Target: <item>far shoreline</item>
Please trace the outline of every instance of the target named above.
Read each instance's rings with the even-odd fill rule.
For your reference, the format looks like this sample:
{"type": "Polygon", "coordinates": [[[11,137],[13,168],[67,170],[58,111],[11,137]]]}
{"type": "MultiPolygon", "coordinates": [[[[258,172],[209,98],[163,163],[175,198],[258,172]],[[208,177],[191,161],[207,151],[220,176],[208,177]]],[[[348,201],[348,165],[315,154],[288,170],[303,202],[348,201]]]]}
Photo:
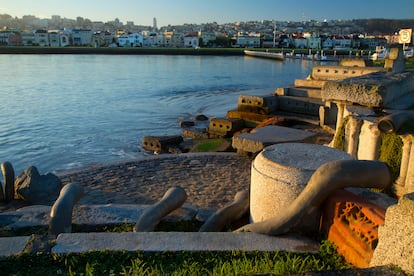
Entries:
{"type": "Polygon", "coordinates": [[[89,47],[47,47],[25,46],[4,46],[0,48],[0,54],[85,54],[108,55],[217,55],[221,56],[240,55],[244,55],[244,49],[236,48],[237,49],[227,48],[154,48],[143,48],[121,47],[116,47],[112,48],[108,47],[97,48],[89,47]]]}

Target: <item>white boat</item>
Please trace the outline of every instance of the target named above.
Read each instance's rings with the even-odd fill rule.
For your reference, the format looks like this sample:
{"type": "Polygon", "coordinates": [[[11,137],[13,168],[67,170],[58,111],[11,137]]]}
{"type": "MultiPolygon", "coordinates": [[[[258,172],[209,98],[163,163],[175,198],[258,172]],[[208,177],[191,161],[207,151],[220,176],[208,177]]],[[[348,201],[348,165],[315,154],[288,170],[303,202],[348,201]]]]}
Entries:
{"type": "Polygon", "coordinates": [[[284,56],[283,53],[270,52],[266,51],[260,51],[244,50],[245,55],[257,57],[267,58],[279,60],[284,60],[284,56]]]}
{"type": "Polygon", "coordinates": [[[377,48],[376,52],[370,56],[370,59],[375,61],[376,60],[384,60],[389,54],[389,52],[387,48],[379,47],[381,48],[377,48]]]}
{"type": "Polygon", "coordinates": [[[405,48],[404,50],[404,54],[405,58],[409,58],[414,57],[414,48],[410,47],[411,48],[405,48]]]}

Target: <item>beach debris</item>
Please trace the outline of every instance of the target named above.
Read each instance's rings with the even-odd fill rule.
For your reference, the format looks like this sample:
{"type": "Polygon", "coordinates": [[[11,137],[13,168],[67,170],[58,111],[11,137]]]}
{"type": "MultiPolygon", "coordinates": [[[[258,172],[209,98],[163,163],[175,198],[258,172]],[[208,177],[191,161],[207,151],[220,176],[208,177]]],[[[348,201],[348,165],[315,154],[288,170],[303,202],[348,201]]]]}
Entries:
{"type": "Polygon", "coordinates": [[[283,213],[275,217],[259,222],[248,224],[236,230],[236,232],[252,232],[270,235],[278,235],[287,233],[296,225],[305,214],[319,207],[322,203],[333,191],[341,188],[350,187],[385,188],[392,184],[392,178],[390,170],[386,163],[380,161],[360,160],[339,160],[326,163],[322,165],[313,173],[306,186],[298,196],[286,209],[283,213]]]}
{"type": "Polygon", "coordinates": [[[218,232],[222,230],[225,226],[239,219],[248,212],[250,204],[249,203],[250,200],[248,191],[240,191],[235,194],[234,201],[213,213],[204,224],[200,228],[199,232],[218,232]]]}
{"type": "Polygon", "coordinates": [[[0,193],[0,198],[6,202],[13,200],[14,196],[14,191],[15,173],[12,165],[10,162],[6,161],[1,164],[1,170],[3,175],[4,183],[2,185],[0,181],[1,190],[0,193]]]}
{"type": "Polygon", "coordinates": [[[154,229],[159,223],[163,217],[182,206],[182,204],[187,200],[187,195],[184,189],[178,186],[176,186],[167,190],[161,200],[145,209],[139,218],[134,228],[134,232],[149,232],[154,230],[154,229]]]}
{"type": "Polygon", "coordinates": [[[56,175],[52,173],[48,173],[44,175],[40,175],[37,168],[35,166],[31,166],[25,170],[16,178],[15,185],[15,198],[24,200],[29,202],[32,204],[40,204],[51,205],[57,198],[62,187],[62,184],[60,180],[56,175]]]}
{"type": "Polygon", "coordinates": [[[145,150],[151,151],[157,153],[166,152],[171,147],[177,146],[181,143],[183,142],[183,137],[179,135],[175,135],[171,136],[145,136],[142,140],[142,145],[145,150]]]}
{"type": "Polygon", "coordinates": [[[69,183],[62,188],[58,198],[53,205],[51,209],[50,215],[49,234],[53,235],[57,235],[61,233],[71,233],[72,225],[72,214],[74,205],[76,204],[83,195],[84,191],[83,187],[77,183],[69,183]]]}

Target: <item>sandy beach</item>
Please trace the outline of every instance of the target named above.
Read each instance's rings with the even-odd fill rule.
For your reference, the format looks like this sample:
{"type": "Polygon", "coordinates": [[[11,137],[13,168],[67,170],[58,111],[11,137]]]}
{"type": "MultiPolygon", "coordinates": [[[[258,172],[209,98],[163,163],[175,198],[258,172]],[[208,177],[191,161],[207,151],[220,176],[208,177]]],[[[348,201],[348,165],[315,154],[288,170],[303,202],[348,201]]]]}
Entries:
{"type": "Polygon", "coordinates": [[[170,187],[180,186],[185,190],[188,197],[186,203],[202,208],[217,209],[232,201],[238,191],[249,189],[251,160],[233,153],[213,153],[194,153],[174,155],[168,154],[153,156],[127,161],[87,167],[57,174],[64,185],[74,181],[84,186],[85,194],[78,204],[106,204],[110,203],[125,204],[151,204],[159,200],[170,187]]]}

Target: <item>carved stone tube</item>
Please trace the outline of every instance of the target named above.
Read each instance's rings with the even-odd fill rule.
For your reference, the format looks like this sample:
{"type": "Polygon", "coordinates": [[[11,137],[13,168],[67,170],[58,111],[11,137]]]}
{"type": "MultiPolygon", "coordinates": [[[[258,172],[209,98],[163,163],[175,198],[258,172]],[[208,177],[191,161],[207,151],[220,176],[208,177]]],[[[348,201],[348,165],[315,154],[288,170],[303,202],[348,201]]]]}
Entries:
{"type": "Polygon", "coordinates": [[[8,202],[14,199],[14,191],[15,173],[12,164],[9,162],[5,162],[1,164],[1,170],[3,175],[4,181],[4,187],[2,187],[3,193],[3,198],[5,202],[8,202]]]}
{"type": "Polygon", "coordinates": [[[246,225],[236,230],[238,232],[252,232],[270,235],[278,235],[286,233],[309,211],[319,207],[324,200],[328,197],[331,192],[337,189],[348,187],[360,187],[385,188],[392,184],[392,179],[390,170],[386,164],[379,161],[357,160],[341,160],[329,162],[321,166],[314,172],[303,191],[299,195],[287,208],[285,212],[282,212],[279,216],[259,222],[246,225]]]}
{"type": "Polygon", "coordinates": [[[394,113],[384,117],[378,121],[378,127],[382,132],[387,133],[397,132],[402,125],[407,122],[414,120],[414,112],[412,111],[403,111],[395,113],[394,113]]]}
{"type": "Polygon", "coordinates": [[[72,224],[72,216],[73,208],[76,203],[83,195],[84,190],[82,186],[76,183],[71,183],[64,186],[61,190],[58,198],[53,205],[51,211],[50,216],[49,233],[53,235],[57,235],[61,233],[70,233],[72,224]]]}
{"type": "Polygon", "coordinates": [[[217,232],[222,230],[225,225],[237,220],[241,218],[249,209],[250,204],[249,203],[249,191],[239,191],[235,196],[234,201],[220,209],[212,215],[209,218],[200,228],[199,232],[217,232]]]}
{"type": "Polygon", "coordinates": [[[171,212],[178,208],[184,203],[187,198],[187,195],[182,187],[175,187],[169,189],[165,194],[161,200],[155,204],[150,206],[144,210],[134,228],[134,232],[147,232],[152,231],[161,220],[165,216],[171,212]]]}

